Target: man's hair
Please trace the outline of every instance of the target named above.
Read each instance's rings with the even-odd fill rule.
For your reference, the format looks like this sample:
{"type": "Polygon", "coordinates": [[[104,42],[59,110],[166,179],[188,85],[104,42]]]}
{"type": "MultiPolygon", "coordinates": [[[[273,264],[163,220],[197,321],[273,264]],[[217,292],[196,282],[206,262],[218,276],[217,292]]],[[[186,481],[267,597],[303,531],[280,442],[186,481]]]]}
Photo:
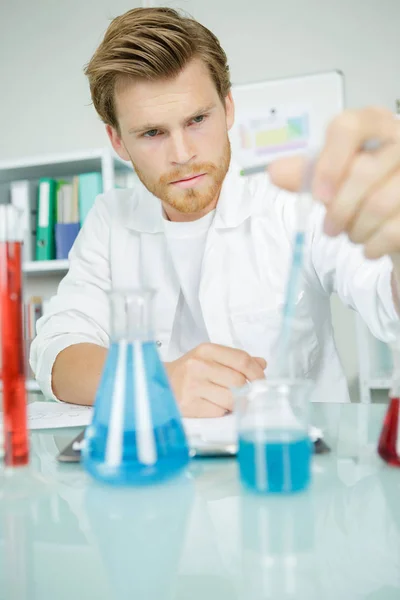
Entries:
{"type": "Polygon", "coordinates": [[[220,98],[224,102],[231,86],[229,69],[226,55],[217,38],[213,33],[194,19],[180,15],[176,10],[164,7],[156,8],[135,8],[114,19],[109,26],[101,43],[85,68],[85,73],[89,79],[91,95],[95,109],[104,123],[110,125],[119,131],[115,105],[115,91],[118,84],[131,80],[152,81],[176,77],[192,59],[198,58],[207,66],[220,98]]]}

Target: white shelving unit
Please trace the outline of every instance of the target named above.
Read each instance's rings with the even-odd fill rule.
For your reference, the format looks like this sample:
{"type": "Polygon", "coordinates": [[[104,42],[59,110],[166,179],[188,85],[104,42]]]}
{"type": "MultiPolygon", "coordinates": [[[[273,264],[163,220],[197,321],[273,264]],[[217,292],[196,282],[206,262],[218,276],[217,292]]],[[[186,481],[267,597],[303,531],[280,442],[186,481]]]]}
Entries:
{"type": "MultiPolygon", "coordinates": [[[[36,381],[34,380],[27,380],[26,383],[26,390],[30,392],[40,391],[39,387],[36,381]]],[[[0,391],[2,388],[2,383],[0,380],[0,391]]]]}
{"type": "Polygon", "coordinates": [[[52,260],[48,261],[35,261],[27,262],[23,264],[23,271],[25,274],[34,275],[36,274],[41,275],[44,273],[50,274],[57,273],[64,273],[68,271],[69,265],[68,260],[52,260]]]}
{"type": "Polygon", "coordinates": [[[13,181],[26,179],[35,180],[44,177],[59,179],[94,171],[102,172],[103,190],[107,191],[115,187],[117,173],[132,171],[131,165],[118,157],[110,147],[83,151],[17,159],[13,161],[0,161],[0,183],[8,183],[13,181]]]}
{"type": "MultiPolygon", "coordinates": [[[[23,180],[38,180],[42,177],[61,179],[95,171],[101,172],[104,192],[114,189],[120,178],[133,173],[132,166],[118,157],[110,147],[73,152],[23,158],[10,161],[0,161],[0,184],[6,185],[14,181],[23,180]]],[[[23,264],[24,279],[24,296],[27,298],[31,296],[38,296],[49,297],[55,293],[59,283],[68,270],[68,260],[54,260],[50,261],[34,261],[23,264]]],[[[39,389],[36,381],[27,380],[27,390],[35,392],[39,389]]]]}
{"type": "Polygon", "coordinates": [[[38,383],[34,380],[28,380],[26,383],[26,387],[27,391],[33,392],[36,391],[40,391],[40,389],[38,383]]]}
{"type": "Polygon", "coordinates": [[[389,390],[391,385],[391,379],[392,367],[390,350],[388,346],[374,337],[370,332],[358,314],[356,317],[356,324],[358,355],[359,371],[359,385],[360,401],[363,403],[371,403],[371,390],[389,390]]]}

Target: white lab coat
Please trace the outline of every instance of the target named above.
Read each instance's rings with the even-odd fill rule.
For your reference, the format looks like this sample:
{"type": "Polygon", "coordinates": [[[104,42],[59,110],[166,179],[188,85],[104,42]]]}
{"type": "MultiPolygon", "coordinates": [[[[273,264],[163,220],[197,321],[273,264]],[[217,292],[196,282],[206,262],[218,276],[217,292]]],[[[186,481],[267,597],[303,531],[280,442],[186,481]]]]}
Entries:
{"type": "MultiPolygon", "coordinates": [[[[113,190],[98,197],[70,253],[70,268],[51,301],[47,313],[38,321],[37,336],[32,345],[30,362],[42,390],[47,397],[54,398],[51,386],[51,370],[57,354],[67,346],[82,342],[90,342],[107,347],[110,341],[108,289],[147,286],[156,289],[154,331],[164,361],[175,359],[170,350],[170,341],[180,290],[163,231],[161,203],[139,183],[133,190],[113,190]]],[[[243,349],[252,354],[272,361],[271,351],[278,332],[295,224],[294,195],[276,189],[264,174],[248,178],[241,178],[236,165],[232,163],[223,185],[214,220],[208,234],[203,262],[200,289],[200,303],[210,342],[243,349]]],[[[313,378],[316,383],[313,399],[329,401],[348,401],[348,391],[333,339],[329,296],[336,291],[343,302],[357,310],[375,335],[382,340],[388,340],[390,326],[397,318],[390,287],[391,261],[387,258],[372,262],[365,260],[361,249],[349,243],[343,235],[332,240],[322,233],[323,208],[315,204],[310,219],[305,272],[297,307],[301,327],[297,330],[293,358],[297,376],[313,378]]]]}

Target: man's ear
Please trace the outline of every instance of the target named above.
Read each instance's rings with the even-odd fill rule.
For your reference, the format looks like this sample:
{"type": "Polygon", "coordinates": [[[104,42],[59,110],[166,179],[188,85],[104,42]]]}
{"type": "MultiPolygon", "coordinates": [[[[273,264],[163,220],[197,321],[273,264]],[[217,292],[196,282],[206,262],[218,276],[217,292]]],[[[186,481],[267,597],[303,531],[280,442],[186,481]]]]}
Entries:
{"type": "Polygon", "coordinates": [[[120,158],[126,161],[130,161],[130,157],[126,150],[121,138],[116,130],[111,125],[106,125],[106,131],[111,143],[113,148],[120,158]]]}
{"type": "Polygon", "coordinates": [[[235,107],[234,102],[231,91],[229,91],[225,99],[225,109],[226,117],[227,129],[230,130],[233,125],[234,121],[235,111],[235,107]]]}

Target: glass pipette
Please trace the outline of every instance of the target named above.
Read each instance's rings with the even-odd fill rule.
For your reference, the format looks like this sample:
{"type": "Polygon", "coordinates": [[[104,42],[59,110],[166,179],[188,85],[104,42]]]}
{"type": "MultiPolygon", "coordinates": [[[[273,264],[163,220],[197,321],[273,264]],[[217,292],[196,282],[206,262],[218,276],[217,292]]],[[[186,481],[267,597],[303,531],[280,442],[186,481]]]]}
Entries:
{"type": "Polygon", "coordinates": [[[296,223],[292,256],[289,274],[286,287],[285,299],[282,316],[281,326],[275,351],[275,355],[273,364],[269,370],[269,375],[278,378],[285,378],[289,376],[289,366],[288,353],[294,325],[296,309],[296,305],[303,267],[306,239],[306,232],[308,220],[313,201],[311,193],[311,185],[314,172],[315,162],[315,156],[308,156],[302,178],[301,185],[296,202],[296,223]]]}

